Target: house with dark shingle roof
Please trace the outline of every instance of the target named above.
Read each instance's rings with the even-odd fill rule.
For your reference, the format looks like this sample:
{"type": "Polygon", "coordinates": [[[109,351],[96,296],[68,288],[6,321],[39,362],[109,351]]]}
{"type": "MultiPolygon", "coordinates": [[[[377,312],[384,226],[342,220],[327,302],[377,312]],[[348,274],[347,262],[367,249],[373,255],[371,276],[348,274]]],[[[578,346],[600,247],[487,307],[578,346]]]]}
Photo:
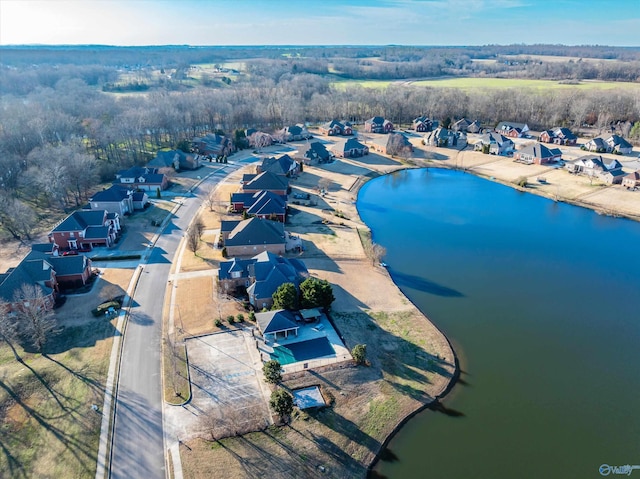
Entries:
{"type": "Polygon", "coordinates": [[[264,158],[261,164],[256,167],[256,172],[259,174],[268,171],[275,174],[289,177],[299,173],[299,164],[288,155],[284,154],[279,157],[268,157],[264,158]]]}
{"type": "Polygon", "coordinates": [[[454,131],[443,127],[439,127],[434,130],[426,134],[423,139],[423,144],[438,147],[458,147],[463,148],[467,142],[467,135],[462,131],[454,131]]]}
{"type": "Polygon", "coordinates": [[[220,135],[216,133],[212,133],[201,137],[193,138],[191,146],[195,152],[205,156],[210,156],[214,158],[221,156],[227,156],[234,152],[235,148],[231,139],[223,135],[220,135]]]}
{"type": "Polygon", "coordinates": [[[502,121],[496,126],[495,131],[505,136],[513,138],[519,138],[524,137],[529,130],[528,125],[524,123],[508,122],[502,121]]]}
{"type": "Polygon", "coordinates": [[[159,188],[161,191],[166,189],[168,187],[169,181],[167,177],[156,168],[144,167],[140,167],[136,166],[126,170],[119,171],[116,175],[116,184],[136,189],[140,189],[146,191],[154,191],[159,188]]]}
{"type": "Polygon", "coordinates": [[[561,159],[562,152],[556,148],[551,149],[540,143],[534,143],[525,146],[521,149],[516,151],[514,154],[514,161],[516,161],[527,164],[537,164],[539,165],[554,162],[561,159]]]}
{"type": "Polygon", "coordinates": [[[221,229],[224,245],[227,251],[227,256],[253,256],[263,251],[267,251],[277,254],[284,254],[286,249],[286,237],[283,223],[255,217],[245,220],[239,221],[235,227],[226,234],[222,224],[221,229]]]}
{"type": "Polygon", "coordinates": [[[343,142],[339,142],[331,146],[332,151],[339,157],[348,158],[361,157],[369,154],[369,148],[365,145],[360,142],[355,138],[351,138],[343,142]]]}
{"type": "Polygon", "coordinates": [[[607,145],[609,153],[610,152],[622,154],[629,154],[633,151],[633,146],[623,138],[618,135],[612,135],[604,141],[607,145]]]}
{"type": "Polygon", "coordinates": [[[275,174],[269,171],[266,171],[258,174],[247,174],[243,175],[243,184],[240,192],[245,193],[255,193],[261,191],[270,191],[275,194],[285,196],[288,194],[289,184],[289,179],[284,176],[275,174]]]}
{"type": "Polygon", "coordinates": [[[95,210],[105,210],[109,212],[117,213],[121,216],[133,213],[134,209],[133,193],[134,193],[133,189],[118,185],[114,185],[109,188],[94,194],[89,200],[90,209],[95,210]]]}
{"type": "Polygon", "coordinates": [[[353,134],[353,129],[351,123],[347,122],[342,122],[335,119],[320,126],[319,130],[324,134],[330,136],[349,136],[353,134]]]}
{"type": "Polygon", "coordinates": [[[330,162],[333,156],[326,148],[324,144],[318,141],[313,141],[298,148],[298,158],[306,164],[321,163],[330,162]]]}
{"type": "Polygon", "coordinates": [[[56,226],[52,230],[48,235],[50,242],[55,243],[60,250],[90,250],[95,246],[110,246],[115,242],[121,228],[118,213],[110,213],[105,210],[80,210],[71,214],[56,226]]]}
{"type": "Polygon", "coordinates": [[[462,118],[454,123],[450,128],[455,131],[459,131],[471,133],[477,133],[480,131],[481,127],[480,123],[476,120],[473,122],[465,118],[462,118]]]}
{"type": "Polygon", "coordinates": [[[365,132],[372,133],[388,133],[394,130],[394,125],[389,121],[380,116],[376,116],[364,122],[364,128],[365,132]]]}
{"type": "Polygon", "coordinates": [[[17,267],[9,269],[6,273],[0,275],[0,299],[10,304],[10,309],[14,310],[20,305],[14,304],[16,295],[25,284],[35,286],[40,289],[48,304],[52,307],[56,296],[61,289],[80,286],[86,284],[91,275],[91,261],[85,255],[59,256],[57,251],[52,244],[34,244],[31,251],[20,263],[17,267]]]}
{"type": "Polygon", "coordinates": [[[286,211],[287,209],[286,198],[268,191],[263,191],[254,194],[252,203],[246,207],[246,213],[250,216],[278,221],[284,223],[286,218],[286,211]]]}
{"type": "Polygon", "coordinates": [[[170,150],[168,151],[159,151],[154,159],[151,160],[148,164],[149,167],[164,168],[168,167],[177,170],[175,171],[188,170],[195,170],[201,166],[201,155],[194,153],[189,153],[179,150],[170,150]]]}
{"type": "Polygon", "coordinates": [[[515,145],[513,141],[499,133],[493,132],[487,132],[480,137],[479,141],[475,143],[474,150],[479,151],[485,151],[486,147],[488,149],[487,153],[497,155],[505,155],[513,151],[515,147],[515,145]]]}
{"type": "Polygon", "coordinates": [[[412,128],[417,132],[430,132],[433,128],[433,120],[423,115],[413,120],[412,124],[412,128]]]}
{"type": "Polygon", "coordinates": [[[279,337],[283,338],[287,338],[289,334],[294,333],[297,337],[297,334],[299,327],[296,322],[296,318],[293,312],[285,310],[276,310],[272,311],[256,313],[256,321],[259,329],[266,341],[270,335],[274,341],[279,337]]]}
{"type": "Polygon", "coordinates": [[[300,124],[285,126],[279,133],[279,136],[285,141],[299,141],[312,138],[313,136],[308,131],[304,125],[300,124]]]}
{"type": "Polygon", "coordinates": [[[566,164],[565,168],[571,173],[583,175],[593,178],[599,178],[606,183],[611,184],[619,184],[623,182],[625,173],[622,169],[622,165],[618,160],[614,160],[607,162],[601,155],[586,155],[566,164]]]}
{"type": "Polygon", "coordinates": [[[571,146],[575,146],[577,142],[577,138],[568,128],[562,127],[556,127],[550,130],[546,130],[541,133],[539,137],[539,141],[545,143],[551,143],[561,145],[571,146]]]}

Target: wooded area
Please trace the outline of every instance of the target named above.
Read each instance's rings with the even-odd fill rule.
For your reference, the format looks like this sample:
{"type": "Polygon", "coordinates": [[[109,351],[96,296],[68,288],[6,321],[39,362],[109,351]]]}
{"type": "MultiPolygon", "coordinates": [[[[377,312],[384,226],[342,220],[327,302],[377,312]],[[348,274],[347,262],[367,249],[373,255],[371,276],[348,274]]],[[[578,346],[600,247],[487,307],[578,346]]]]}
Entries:
{"type": "Polygon", "coordinates": [[[404,126],[422,114],[437,119],[472,118],[489,127],[503,120],[527,123],[533,129],[567,126],[574,128],[587,124],[603,130],[614,122],[630,139],[640,139],[640,128],[631,126],[640,119],[640,88],[605,90],[540,90],[514,89],[473,93],[458,89],[419,87],[397,82],[380,91],[355,85],[334,88],[335,82],[350,79],[402,79],[448,76],[554,79],[560,81],[605,80],[640,82],[640,49],[615,47],[569,47],[555,45],[470,47],[0,47],[1,126],[0,133],[0,237],[29,238],[43,216],[53,210],[63,211],[81,206],[100,183],[113,181],[115,171],[148,162],[160,148],[175,148],[179,142],[219,130],[236,139],[235,130],[249,128],[273,131],[294,123],[318,124],[338,117],[357,123],[378,115],[404,126]],[[572,57],[554,60],[553,55],[572,57]]]}

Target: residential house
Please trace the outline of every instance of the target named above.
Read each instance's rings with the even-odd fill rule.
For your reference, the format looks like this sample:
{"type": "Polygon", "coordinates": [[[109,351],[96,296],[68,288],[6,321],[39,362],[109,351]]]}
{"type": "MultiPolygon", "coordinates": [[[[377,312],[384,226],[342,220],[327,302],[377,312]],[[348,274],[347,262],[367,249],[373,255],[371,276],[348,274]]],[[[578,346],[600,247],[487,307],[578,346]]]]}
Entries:
{"type": "Polygon", "coordinates": [[[473,122],[465,118],[462,118],[454,123],[451,129],[455,131],[460,131],[470,133],[477,133],[481,130],[481,126],[479,121],[475,120],[473,122]]]}
{"type": "Polygon", "coordinates": [[[156,168],[148,167],[136,167],[138,166],[119,171],[116,175],[116,184],[124,185],[131,188],[147,191],[165,190],[168,186],[169,182],[168,178],[156,168]]]}
{"type": "Polygon", "coordinates": [[[566,164],[565,167],[570,173],[584,175],[593,178],[599,178],[603,181],[609,184],[622,184],[625,174],[622,169],[622,165],[618,160],[614,160],[607,162],[602,156],[596,155],[586,155],[566,164]]]}
{"type": "Polygon", "coordinates": [[[631,189],[635,188],[640,187],[640,170],[627,174],[622,180],[621,184],[625,187],[631,189]]]}
{"type": "Polygon", "coordinates": [[[423,140],[423,144],[431,146],[444,147],[454,147],[465,148],[467,141],[467,135],[462,131],[454,131],[443,127],[439,127],[424,136],[423,140]]]}
{"type": "Polygon", "coordinates": [[[313,138],[313,135],[310,134],[304,125],[300,124],[293,125],[287,126],[279,132],[279,136],[286,142],[291,141],[301,141],[307,139],[313,138]]]}
{"type": "Polygon", "coordinates": [[[76,287],[87,283],[91,275],[91,261],[85,255],[59,256],[56,246],[52,244],[34,244],[30,253],[15,268],[11,268],[5,273],[0,275],[0,299],[8,303],[10,311],[16,311],[20,306],[20,301],[16,302],[16,296],[20,294],[23,285],[35,286],[40,289],[48,307],[53,307],[58,292],[68,287],[76,287]]]}
{"type": "Polygon", "coordinates": [[[395,133],[384,137],[377,137],[371,140],[371,149],[382,154],[396,154],[402,149],[409,156],[413,151],[413,146],[405,135],[400,133],[395,133]],[[387,153],[390,151],[395,153],[387,153]]]}
{"type": "Polygon", "coordinates": [[[186,153],[180,150],[171,150],[167,151],[159,151],[154,159],[147,164],[151,167],[162,168],[168,167],[172,168],[176,171],[187,170],[193,170],[198,169],[201,165],[202,158],[200,154],[196,153],[186,153]]]}
{"type": "Polygon", "coordinates": [[[618,135],[613,135],[604,140],[608,147],[608,151],[615,153],[622,154],[629,154],[633,151],[633,146],[623,138],[618,135]]]}
{"type": "Polygon", "coordinates": [[[609,148],[607,144],[603,138],[597,137],[590,140],[584,145],[586,150],[591,152],[604,153],[609,152],[609,148]]]}
{"type": "Polygon", "coordinates": [[[245,130],[245,134],[250,146],[254,148],[261,148],[269,146],[274,143],[274,139],[272,135],[268,133],[264,132],[252,128],[245,130]]]}
{"type": "Polygon", "coordinates": [[[119,185],[114,185],[109,188],[94,194],[89,200],[89,206],[91,210],[105,210],[111,213],[118,213],[119,217],[130,214],[134,212],[133,190],[119,185]]]}
{"type": "Polygon", "coordinates": [[[288,194],[289,186],[289,179],[284,176],[275,174],[269,171],[267,171],[257,174],[243,174],[242,185],[240,192],[245,193],[255,193],[259,191],[270,191],[277,195],[285,196],[288,194]]]}
{"type": "Polygon", "coordinates": [[[341,122],[337,120],[333,120],[320,126],[319,130],[324,134],[330,136],[349,136],[353,134],[353,129],[351,123],[347,122],[341,122]]]}
{"type": "Polygon", "coordinates": [[[90,250],[96,246],[104,246],[109,247],[113,245],[116,240],[121,229],[118,213],[110,213],[105,210],[81,210],[73,213],[53,228],[49,235],[50,242],[55,243],[60,250],[90,250]]]}
{"type": "Polygon", "coordinates": [[[293,312],[281,309],[271,311],[256,313],[256,320],[259,330],[265,339],[265,340],[269,340],[270,338],[275,341],[279,338],[287,338],[289,334],[293,334],[297,335],[299,327],[296,322],[296,318],[293,312]]]}
{"type": "Polygon", "coordinates": [[[322,163],[330,162],[333,156],[326,148],[324,144],[318,141],[314,141],[306,144],[298,149],[298,155],[301,157],[305,164],[322,163]]]}
{"type": "Polygon", "coordinates": [[[523,147],[523,148],[514,152],[514,161],[516,161],[527,164],[537,164],[539,165],[554,162],[561,159],[562,152],[556,148],[551,149],[540,143],[533,143],[523,147]]]}
{"type": "Polygon", "coordinates": [[[228,156],[234,152],[235,150],[232,139],[216,133],[212,133],[201,137],[193,138],[191,145],[195,153],[199,153],[200,155],[209,156],[213,158],[224,156],[228,156]]]}
{"type": "Polygon", "coordinates": [[[295,259],[287,259],[268,252],[264,252],[249,259],[232,258],[228,261],[221,262],[218,272],[218,286],[220,290],[228,294],[241,294],[248,293],[250,304],[257,309],[268,308],[272,307],[272,297],[278,287],[285,283],[289,282],[298,287],[301,282],[309,276],[307,269],[302,261],[295,259]]]}
{"type": "Polygon", "coordinates": [[[523,123],[507,122],[501,122],[496,126],[495,131],[504,135],[511,138],[518,138],[525,137],[529,129],[528,125],[523,123]]]}
{"type": "Polygon", "coordinates": [[[412,128],[417,132],[428,132],[432,131],[433,127],[433,121],[428,117],[423,115],[413,120],[412,124],[412,128]]]}
{"type": "Polygon", "coordinates": [[[388,133],[394,130],[394,125],[389,121],[380,116],[377,116],[365,121],[364,126],[365,132],[372,133],[388,133]]]}
{"type": "Polygon", "coordinates": [[[287,200],[286,196],[277,195],[269,191],[260,191],[255,193],[234,193],[231,197],[231,206],[234,212],[240,212],[246,211],[248,215],[268,219],[284,222],[286,218],[287,200]]]}
{"type": "Polygon", "coordinates": [[[283,223],[255,217],[249,219],[240,221],[235,225],[231,231],[225,231],[225,226],[232,222],[222,222],[221,230],[224,246],[226,248],[228,256],[252,256],[264,251],[268,251],[277,254],[284,254],[286,249],[286,237],[283,223]]]}
{"type": "Polygon", "coordinates": [[[339,157],[348,158],[361,157],[369,154],[369,148],[354,138],[351,138],[343,142],[339,142],[331,146],[331,148],[335,155],[339,157]]]}
{"type": "Polygon", "coordinates": [[[539,137],[539,141],[543,143],[551,143],[561,145],[571,146],[575,146],[577,142],[577,138],[568,128],[562,127],[557,127],[550,130],[546,130],[541,133],[539,137]]]}
{"type": "Polygon", "coordinates": [[[144,191],[134,191],[132,195],[133,203],[134,210],[143,210],[149,206],[150,204],[148,196],[144,191]]]}
{"type": "Polygon", "coordinates": [[[506,155],[513,151],[515,147],[515,145],[513,141],[499,133],[493,132],[487,132],[481,136],[478,142],[474,146],[475,151],[485,151],[490,154],[499,155],[506,155]]]}
{"type": "Polygon", "coordinates": [[[277,158],[271,157],[264,158],[261,164],[256,169],[257,174],[267,171],[269,171],[277,175],[281,175],[289,177],[297,174],[300,168],[298,163],[286,154],[284,154],[277,158]]]}

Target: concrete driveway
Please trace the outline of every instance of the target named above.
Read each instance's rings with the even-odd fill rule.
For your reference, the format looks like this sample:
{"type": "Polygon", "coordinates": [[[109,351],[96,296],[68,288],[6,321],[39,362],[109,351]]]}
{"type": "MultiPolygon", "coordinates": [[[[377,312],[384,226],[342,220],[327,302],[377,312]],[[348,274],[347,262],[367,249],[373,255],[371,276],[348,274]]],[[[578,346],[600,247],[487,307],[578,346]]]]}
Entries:
{"type": "Polygon", "coordinates": [[[181,441],[197,436],[203,436],[209,439],[213,436],[218,438],[261,429],[273,422],[268,406],[270,391],[263,379],[261,359],[250,329],[218,333],[197,337],[186,340],[188,358],[189,362],[192,398],[186,405],[165,408],[165,423],[181,441]]]}

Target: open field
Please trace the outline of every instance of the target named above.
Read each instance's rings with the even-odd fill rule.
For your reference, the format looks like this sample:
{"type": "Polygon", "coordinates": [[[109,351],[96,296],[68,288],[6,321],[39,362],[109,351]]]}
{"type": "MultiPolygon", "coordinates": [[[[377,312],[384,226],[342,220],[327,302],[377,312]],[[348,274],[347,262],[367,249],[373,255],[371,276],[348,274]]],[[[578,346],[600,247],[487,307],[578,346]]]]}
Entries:
{"type": "Polygon", "coordinates": [[[344,89],[352,85],[358,85],[366,88],[383,89],[392,84],[439,88],[451,88],[462,89],[466,91],[485,90],[497,90],[517,88],[522,89],[542,90],[557,89],[568,89],[589,90],[593,89],[604,90],[621,89],[640,90],[640,83],[620,82],[606,82],[586,80],[580,81],[578,85],[549,80],[521,79],[489,78],[463,77],[461,78],[451,78],[420,80],[343,80],[333,83],[335,88],[344,89]]]}
{"type": "Polygon", "coordinates": [[[108,269],[97,280],[91,292],[80,296],[70,296],[62,307],[56,310],[56,316],[62,329],[58,335],[46,344],[44,354],[25,351],[21,346],[15,345],[20,361],[16,359],[10,347],[3,342],[0,348],[0,421],[3,425],[0,439],[0,476],[16,478],[47,477],[93,477],[95,473],[102,411],[92,411],[92,405],[102,407],[109,356],[115,331],[115,320],[92,317],[90,310],[105,299],[124,293],[134,270],[108,269]]]}

